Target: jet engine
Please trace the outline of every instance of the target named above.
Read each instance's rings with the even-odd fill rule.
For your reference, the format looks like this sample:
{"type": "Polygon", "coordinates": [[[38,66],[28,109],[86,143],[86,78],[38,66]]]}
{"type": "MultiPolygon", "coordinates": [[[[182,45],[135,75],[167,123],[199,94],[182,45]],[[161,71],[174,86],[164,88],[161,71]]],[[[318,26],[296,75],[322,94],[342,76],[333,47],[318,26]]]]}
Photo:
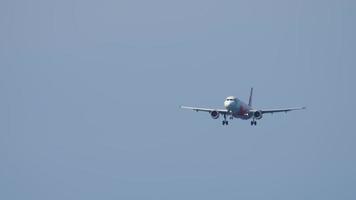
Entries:
{"type": "Polygon", "coordinates": [[[262,111],[258,110],[259,111],[254,112],[253,116],[255,119],[259,119],[258,120],[262,118],[262,111]]]}
{"type": "Polygon", "coordinates": [[[213,119],[218,119],[219,117],[219,112],[214,110],[215,111],[211,111],[210,114],[213,119]]]}

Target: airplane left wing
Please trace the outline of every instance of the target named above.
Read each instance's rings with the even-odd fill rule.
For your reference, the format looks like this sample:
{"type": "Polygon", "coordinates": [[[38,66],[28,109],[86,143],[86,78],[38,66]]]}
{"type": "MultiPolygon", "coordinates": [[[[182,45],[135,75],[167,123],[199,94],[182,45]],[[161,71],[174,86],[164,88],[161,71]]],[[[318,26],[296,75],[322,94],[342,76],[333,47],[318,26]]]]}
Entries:
{"type": "Polygon", "coordinates": [[[299,110],[306,109],[306,107],[295,107],[293,108],[274,109],[263,109],[261,110],[262,114],[266,113],[270,113],[283,112],[287,112],[295,110],[299,110]]]}
{"type": "Polygon", "coordinates": [[[217,109],[203,108],[193,107],[183,106],[179,106],[183,109],[187,109],[192,110],[197,112],[200,111],[207,112],[212,113],[210,112],[216,111],[220,114],[227,114],[229,113],[228,110],[224,109],[217,109]]]}

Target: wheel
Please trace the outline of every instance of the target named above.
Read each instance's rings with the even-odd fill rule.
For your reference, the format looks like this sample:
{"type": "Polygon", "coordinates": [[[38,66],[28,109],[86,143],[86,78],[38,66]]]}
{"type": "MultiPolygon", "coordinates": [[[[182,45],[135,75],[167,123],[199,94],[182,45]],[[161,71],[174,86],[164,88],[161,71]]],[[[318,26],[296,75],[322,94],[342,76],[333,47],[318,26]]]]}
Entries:
{"type": "Polygon", "coordinates": [[[257,125],[257,121],[255,121],[254,123],[255,127],[257,125]]]}
{"type": "Polygon", "coordinates": [[[251,121],[251,126],[255,125],[254,124],[254,121],[251,121]]]}
{"type": "Polygon", "coordinates": [[[225,125],[225,121],[222,121],[222,125],[225,125]]]}
{"type": "Polygon", "coordinates": [[[228,125],[228,121],[226,121],[225,124],[228,125]]]}

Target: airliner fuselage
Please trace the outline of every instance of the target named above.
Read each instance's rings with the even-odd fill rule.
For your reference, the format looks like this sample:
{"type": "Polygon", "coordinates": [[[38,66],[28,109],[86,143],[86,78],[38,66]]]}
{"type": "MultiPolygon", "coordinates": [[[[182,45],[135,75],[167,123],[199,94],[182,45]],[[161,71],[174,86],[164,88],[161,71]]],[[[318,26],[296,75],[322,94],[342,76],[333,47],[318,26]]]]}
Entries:
{"type": "Polygon", "coordinates": [[[249,111],[253,109],[248,105],[242,101],[237,98],[233,96],[230,96],[226,98],[224,102],[224,107],[230,112],[233,117],[243,119],[250,119],[252,116],[249,111]]]}

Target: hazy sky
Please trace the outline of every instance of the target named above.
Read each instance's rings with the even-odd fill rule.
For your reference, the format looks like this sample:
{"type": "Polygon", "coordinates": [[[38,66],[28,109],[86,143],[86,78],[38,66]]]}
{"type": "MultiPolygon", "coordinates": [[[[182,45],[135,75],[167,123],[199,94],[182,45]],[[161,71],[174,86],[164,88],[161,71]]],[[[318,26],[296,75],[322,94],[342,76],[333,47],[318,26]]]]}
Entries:
{"type": "Polygon", "coordinates": [[[351,0],[269,0],[216,1],[208,0],[153,0],[149,1],[137,0],[1,0],[0,8],[0,199],[59,199],[212,199],[226,199],[269,200],[284,199],[301,200],[356,199],[356,133],[354,123],[355,114],[356,36],[356,2],[351,0]],[[178,109],[179,105],[221,107],[226,96],[233,95],[247,101],[250,86],[255,88],[254,105],[259,108],[275,108],[289,106],[307,106],[308,110],[264,116],[256,127],[251,127],[249,121],[233,120],[228,127],[221,126],[221,119],[213,120],[207,113],[198,113],[178,109]]]}

